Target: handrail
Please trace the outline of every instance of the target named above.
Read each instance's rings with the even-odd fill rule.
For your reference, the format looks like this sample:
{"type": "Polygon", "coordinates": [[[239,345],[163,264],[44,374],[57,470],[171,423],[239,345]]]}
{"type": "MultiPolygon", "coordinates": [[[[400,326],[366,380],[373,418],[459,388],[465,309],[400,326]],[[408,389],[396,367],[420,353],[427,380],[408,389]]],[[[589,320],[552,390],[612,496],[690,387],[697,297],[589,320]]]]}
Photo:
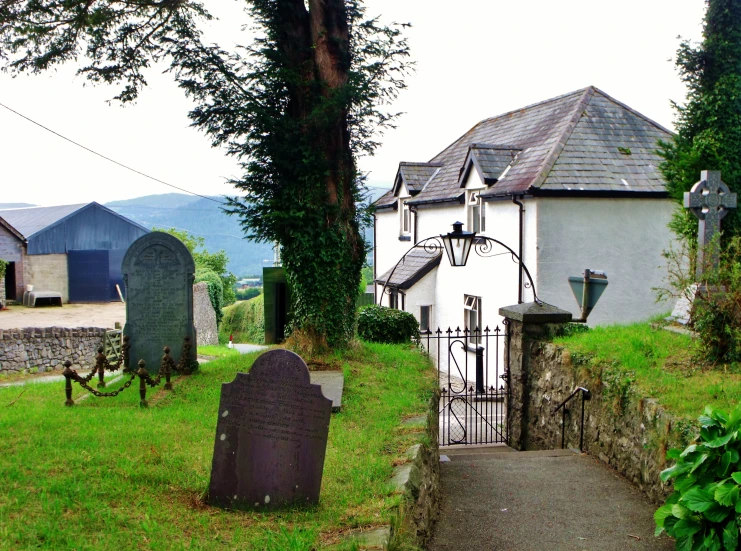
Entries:
{"type": "Polygon", "coordinates": [[[581,453],[583,450],[584,416],[584,402],[591,400],[591,392],[587,389],[583,387],[577,387],[563,402],[554,409],[554,415],[557,413],[559,409],[563,408],[562,417],[562,450],[565,446],[565,433],[566,419],[565,419],[567,410],[565,405],[577,395],[577,393],[581,393],[582,400],[581,409],[580,441],[579,449],[581,453]]]}

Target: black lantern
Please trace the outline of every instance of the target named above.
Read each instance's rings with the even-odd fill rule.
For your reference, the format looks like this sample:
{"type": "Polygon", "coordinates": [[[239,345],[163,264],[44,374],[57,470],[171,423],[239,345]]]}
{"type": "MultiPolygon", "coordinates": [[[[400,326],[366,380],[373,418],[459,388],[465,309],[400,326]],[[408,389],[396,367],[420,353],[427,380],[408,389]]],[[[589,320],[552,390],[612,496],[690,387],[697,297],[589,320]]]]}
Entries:
{"type": "Polygon", "coordinates": [[[440,236],[442,240],[451,265],[452,266],[465,266],[475,236],[475,232],[462,231],[463,223],[457,222],[453,224],[453,231],[445,235],[440,236]]]}

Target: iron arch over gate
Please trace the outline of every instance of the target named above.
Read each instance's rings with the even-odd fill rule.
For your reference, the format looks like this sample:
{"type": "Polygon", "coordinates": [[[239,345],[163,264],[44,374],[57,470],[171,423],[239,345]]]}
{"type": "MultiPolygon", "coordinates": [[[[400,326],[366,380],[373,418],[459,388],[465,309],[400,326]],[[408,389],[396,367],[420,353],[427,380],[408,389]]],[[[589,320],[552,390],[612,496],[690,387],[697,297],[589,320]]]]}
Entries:
{"type": "MultiPolygon", "coordinates": [[[[439,406],[440,445],[459,445],[508,443],[507,411],[510,405],[509,378],[509,334],[505,319],[500,327],[441,329],[423,331],[422,338],[428,353],[436,362],[441,392],[439,406]]],[[[452,266],[464,266],[471,249],[480,257],[489,257],[507,253],[520,268],[519,285],[531,290],[535,302],[540,304],[531,275],[521,258],[514,250],[498,240],[462,230],[462,223],[456,221],[453,232],[424,239],[414,244],[402,257],[386,277],[379,301],[380,306],[395,271],[412,251],[421,249],[431,256],[445,249],[452,266]],[[523,275],[528,279],[523,282],[523,275]]]]}

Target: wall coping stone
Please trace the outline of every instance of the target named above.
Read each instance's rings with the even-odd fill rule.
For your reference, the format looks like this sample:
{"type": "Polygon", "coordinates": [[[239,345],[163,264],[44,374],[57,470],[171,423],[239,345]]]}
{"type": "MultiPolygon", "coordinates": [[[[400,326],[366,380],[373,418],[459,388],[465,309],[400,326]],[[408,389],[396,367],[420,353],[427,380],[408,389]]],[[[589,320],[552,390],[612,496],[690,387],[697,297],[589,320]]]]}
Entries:
{"type": "Polygon", "coordinates": [[[572,319],[572,313],[546,303],[531,302],[499,308],[499,315],[517,321],[524,323],[532,323],[537,324],[570,322],[572,319]]]}

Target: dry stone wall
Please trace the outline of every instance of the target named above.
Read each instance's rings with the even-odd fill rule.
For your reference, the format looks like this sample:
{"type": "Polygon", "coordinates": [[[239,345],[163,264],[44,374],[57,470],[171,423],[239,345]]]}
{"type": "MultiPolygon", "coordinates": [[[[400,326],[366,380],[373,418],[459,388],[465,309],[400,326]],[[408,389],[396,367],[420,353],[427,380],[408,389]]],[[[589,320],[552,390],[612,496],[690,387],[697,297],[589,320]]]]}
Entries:
{"type": "Polygon", "coordinates": [[[208,286],[206,282],[200,282],[193,285],[193,315],[194,325],[196,329],[197,341],[198,346],[218,344],[218,334],[215,310],[211,302],[208,291],[208,286]]]}
{"type": "MultiPolygon", "coordinates": [[[[659,474],[666,466],[666,450],[673,447],[684,448],[694,436],[692,424],[677,420],[661,408],[655,399],[640,396],[632,385],[627,385],[624,380],[593,374],[588,368],[586,359],[572,356],[569,351],[552,343],[549,337],[554,327],[524,324],[510,320],[512,393],[510,415],[512,444],[517,448],[531,450],[561,448],[562,428],[562,413],[554,414],[554,410],[578,386],[591,390],[592,398],[585,405],[584,450],[615,469],[656,502],[663,502],[672,487],[661,482],[659,474]]],[[[581,399],[578,395],[569,404],[565,430],[565,447],[578,448],[581,413],[581,399]]]]}
{"type": "Polygon", "coordinates": [[[69,359],[75,366],[83,368],[93,368],[97,348],[104,343],[105,328],[69,328],[51,327],[47,328],[0,329],[0,373],[45,372],[63,368],[63,362],[69,359]]]}

